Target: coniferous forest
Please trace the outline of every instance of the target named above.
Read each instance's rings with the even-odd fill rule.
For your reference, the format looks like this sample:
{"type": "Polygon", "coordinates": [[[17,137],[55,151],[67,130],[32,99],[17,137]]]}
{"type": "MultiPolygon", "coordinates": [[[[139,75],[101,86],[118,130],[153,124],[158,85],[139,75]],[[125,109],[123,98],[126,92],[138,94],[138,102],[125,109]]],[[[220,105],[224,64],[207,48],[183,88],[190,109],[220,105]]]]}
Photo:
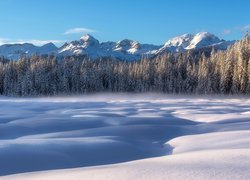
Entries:
{"type": "Polygon", "coordinates": [[[183,53],[166,54],[150,59],[145,59],[130,62],[111,59],[107,59],[91,60],[85,57],[65,57],[63,60],[53,56],[40,56],[24,57],[17,61],[11,61],[1,58],[0,63],[0,94],[10,96],[23,96],[58,95],[79,94],[97,92],[161,92],[171,94],[250,94],[250,39],[247,34],[242,40],[237,42],[225,51],[217,51],[213,50],[208,53],[187,51],[183,53]]]}

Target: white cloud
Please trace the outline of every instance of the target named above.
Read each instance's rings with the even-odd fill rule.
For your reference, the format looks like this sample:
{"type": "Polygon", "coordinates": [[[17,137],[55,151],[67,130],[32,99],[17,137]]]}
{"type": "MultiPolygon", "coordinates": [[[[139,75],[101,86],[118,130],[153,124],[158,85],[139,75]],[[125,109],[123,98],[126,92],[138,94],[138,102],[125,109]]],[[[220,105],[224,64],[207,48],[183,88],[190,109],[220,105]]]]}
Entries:
{"type": "Polygon", "coordinates": [[[250,31],[250,24],[240,27],[237,27],[236,29],[244,32],[249,31],[250,31]]]}
{"type": "Polygon", "coordinates": [[[242,28],[245,30],[250,30],[250,24],[245,26],[242,28]]]}
{"type": "Polygon", "coordinates": [[[68,30],[63,34],[67,35],[72,34],[79,34],[90,33],[94,33],[99,32],[97,30],[86,28],[73,28],[68,30]]]}
{"type": "Polygon", "coordinates": [[[243,26],[238,26],[231,29],[224,29],[222,33],[223,35],[227,35],[235,32],[240,32],[238,31],[246,33],[244,32],[249,31],[250,31],[250,24],[247,25],[243,26]]]}
{"type": "Polygon", "coordinates": [[[0,45],[5,44],[11,40],[4,38],[0,38],[0,45]]]}
{"type": "Polygon", "coordinates": [[[0,38],[0,45],[5,44],[20,44],[29,43],[39,46],[41,46],[48,43],[60,44],[64,42],[66,41],[58,40],[34,40],[36,39],[30,40],[21,40],[23,39],[16,40],[4,38],[0,38]]]}
{"type": "Polygon", "coordinates": [[[225,35],[229,34],[233,31],[229,29],[225,29],[223,32],[224,36],[225,35]]]}

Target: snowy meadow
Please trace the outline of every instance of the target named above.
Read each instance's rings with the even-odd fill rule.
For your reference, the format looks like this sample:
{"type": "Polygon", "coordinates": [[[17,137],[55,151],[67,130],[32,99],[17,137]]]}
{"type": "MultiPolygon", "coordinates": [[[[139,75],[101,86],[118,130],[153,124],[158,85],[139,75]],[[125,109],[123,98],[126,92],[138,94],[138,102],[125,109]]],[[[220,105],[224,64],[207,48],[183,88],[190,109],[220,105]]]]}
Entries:
{"type": "Polygon", "coordinates": [[[32,98],[18,98],[0,97],[0,179],[105,179],[212,179],[250,179],[250,99],[241,97],[226,97],[222,98],[214,97],[201,97],[169,96],[157,94],[95,94],[76,97],[32,98]]]}

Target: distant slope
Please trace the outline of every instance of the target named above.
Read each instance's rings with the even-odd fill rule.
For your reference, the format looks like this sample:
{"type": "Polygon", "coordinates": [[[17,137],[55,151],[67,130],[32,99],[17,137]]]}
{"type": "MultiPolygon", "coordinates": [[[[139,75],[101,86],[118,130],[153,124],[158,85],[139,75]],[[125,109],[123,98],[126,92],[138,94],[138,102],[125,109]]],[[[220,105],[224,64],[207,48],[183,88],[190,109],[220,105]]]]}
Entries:
{"type": "Polygon", "coordinates": [[[0,46],[0,56],[2,56],[8,59],[17,60],[22,56],[30,56],[36,54],[36,55],[51,54],[57,54],[58,49],[53,43],[49,43],[44,45],[40,47],[34,45],[29,43],[24,43],[26,44],[7,44],[0,46]]]}

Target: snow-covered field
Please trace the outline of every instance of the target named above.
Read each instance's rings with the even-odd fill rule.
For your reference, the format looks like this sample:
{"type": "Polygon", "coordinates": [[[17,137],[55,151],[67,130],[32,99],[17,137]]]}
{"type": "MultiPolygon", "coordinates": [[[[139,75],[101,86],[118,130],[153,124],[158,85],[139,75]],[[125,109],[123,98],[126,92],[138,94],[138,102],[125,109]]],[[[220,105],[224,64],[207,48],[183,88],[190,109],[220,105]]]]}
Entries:
{"type": "Polygon", "coordinates": [[[110,179],[114,180],[137,179],[245,179],[250,179],[250,99],[229,97],[220,98],[216,97],[184,97],[180,96],[174,97],[154,94],[132,95],[134,94],[120,95],[104,94],[106,95],[93,95],[76,97],[52,98],[14,98],[0,97],[0,179],[28,179],[32,180],[41,179],[110,179]]]}

